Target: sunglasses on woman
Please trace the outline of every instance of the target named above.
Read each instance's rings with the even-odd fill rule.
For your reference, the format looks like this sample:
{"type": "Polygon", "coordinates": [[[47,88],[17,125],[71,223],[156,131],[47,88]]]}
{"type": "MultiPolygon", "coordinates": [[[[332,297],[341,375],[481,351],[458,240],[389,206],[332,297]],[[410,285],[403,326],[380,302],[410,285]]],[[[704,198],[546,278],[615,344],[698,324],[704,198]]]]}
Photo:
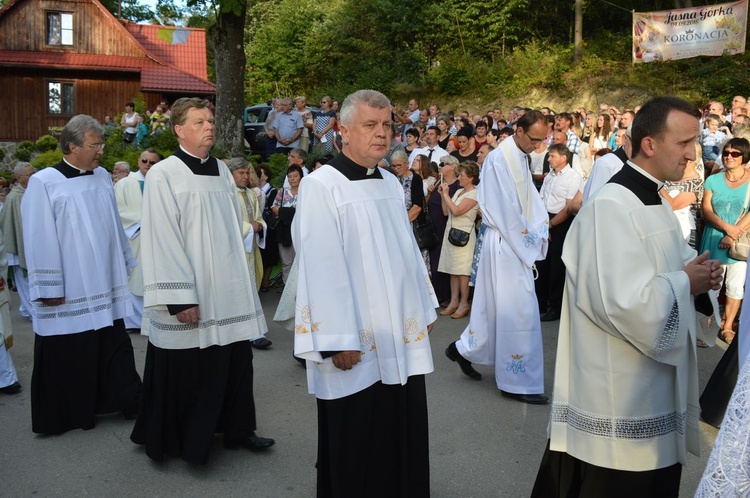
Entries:
{"type": "Polygon", "coordinates": [[[742,156],[742,153],[737,151],[728,151],[726,150],[722,152],[722,156],[725,157],[730,156],[734,158],[738,158],[738,157],[742,156]]]}

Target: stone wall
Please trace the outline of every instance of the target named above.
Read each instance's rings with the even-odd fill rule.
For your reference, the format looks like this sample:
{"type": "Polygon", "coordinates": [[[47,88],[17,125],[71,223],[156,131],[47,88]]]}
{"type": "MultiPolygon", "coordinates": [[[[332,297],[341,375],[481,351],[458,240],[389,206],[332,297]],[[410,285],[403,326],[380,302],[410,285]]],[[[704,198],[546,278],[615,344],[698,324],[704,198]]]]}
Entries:
{"type": "Polygon", "coordinates": [[[0,171],[11,171],[17,162],[14,156],[15,151],[18,144],[17,142],[0,142],[0,148],[4,149],[5,153],[4,158],[0,162],[0,171]]]}

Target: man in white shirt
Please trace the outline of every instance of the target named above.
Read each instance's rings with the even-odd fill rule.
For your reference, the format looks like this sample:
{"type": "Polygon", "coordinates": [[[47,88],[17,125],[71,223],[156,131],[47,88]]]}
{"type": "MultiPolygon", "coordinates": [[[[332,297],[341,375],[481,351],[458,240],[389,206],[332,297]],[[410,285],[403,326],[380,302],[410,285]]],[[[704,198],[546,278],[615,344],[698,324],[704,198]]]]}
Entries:
{"type": "Polygon", "coordinates": [[[561,258],[563,245],[565,237],[572,222],[573,218],[568,209],[570,204],[583,185],[583,177],[568,164],[568,150],[566,144],[553,144],[548,151],[550,171],[544,180],[540,193],[549,217],[550,242],[546,257],[543,261],[537,262],[538,277],[535,283],[537,298],[540,304],[541,321],[557,321],[560,316],[565,275],[565,267],[561,258]]]}
{"type": "Polygon", "coordinates": [[[448,155],[448,152],[446,151],[438,145],[439,130],[436,126],[428,128],[425,132],[424,139],[426,144],[424,147],[418,148],[412,151],[409,157],[409,167],[410,169],[415,158],[419,155],[423,155],[427,156],[430,162],[437,162],[444,156],[448,155]]]}
{"type": "Polygon", "coordinates": [[[419,102],[417,99],[411,99],[408,104],[408,110],[398,112],[397,109],[393,108],[393,115],[399,122],[405,125],[402,134],[402,141],[406,143],[406,132],[413,127],[420,117],[419,102]]]}

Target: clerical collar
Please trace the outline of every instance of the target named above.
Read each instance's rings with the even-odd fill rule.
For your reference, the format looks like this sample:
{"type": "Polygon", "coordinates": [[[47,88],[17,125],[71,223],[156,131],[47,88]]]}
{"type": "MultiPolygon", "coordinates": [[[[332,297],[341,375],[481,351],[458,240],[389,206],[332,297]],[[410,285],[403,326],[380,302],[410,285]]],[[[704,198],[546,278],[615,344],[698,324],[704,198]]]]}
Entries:
{"type": "Polygon", "coordinates": [[[351,181],[354,181],[370,179],[381,179],[383,178],[379,168],[367,168],[360,165],[349,158],[342,153],[340,153],[328,163],[351,181]]]}
{"type": "Polygon", "coordinates": [[[180,148],[173,154],[178,158],[185,163],[188,168],[196,175],[209,176],[219,176],[218,162],[215,158],[209,155],[207,158],[203,159],[197,157],[183,149],[181,145],[180,148]]]}
{"type": "Polygon", "coordinates": [[[628,161],[619,172],[612,176],[608,183],[617,184],[622,186],[633,193],[645,206],[657,206],[662,205],[662,199],[658,192],[661,187],[658,182],[633,163],[628,161]]]}
{"type": "Polygon", "coordinates": [[[664,182],[661,182],[636,164],[630,160],[628,160],[627,163],[629,165],[638,172],[655,183],[657,186],[656,190],[658,191],[660,189],[664,186],[664,182]]]}
{"type": "Polygon", "coordinates": [[[80,177],[83,176],[92,175],[95,173],[92,171],[84,170],[73,165],[64,158],[62,159],[64,160],[53,167],[56,169],[68,179],[80,177]]]}

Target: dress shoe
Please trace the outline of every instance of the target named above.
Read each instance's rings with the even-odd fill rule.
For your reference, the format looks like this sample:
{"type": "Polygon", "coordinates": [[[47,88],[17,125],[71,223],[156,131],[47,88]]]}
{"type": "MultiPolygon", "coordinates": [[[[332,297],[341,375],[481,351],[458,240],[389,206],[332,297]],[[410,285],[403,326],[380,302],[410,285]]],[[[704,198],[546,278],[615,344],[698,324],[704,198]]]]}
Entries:
{"type": "Polygon", "coordinates": [[[470,311],[470,307],[466,307],[463,311],[457,311],[451,315],[451,318],[456,319],[464,318],[464,317],[468,315],[470,311]]]}
{"type": "Polygon", "coordinates": [[[264,350],[269,349],[273,342],[263,337],[262,337],[250,342],[252,347],[257,349],[264,350]]]}
{"type": "Polygon", "coordinates": [[[446,356],[452,361],[457,362],[462,372],[472,379],[477,381],[482,379],[482,375],[474,369],[469,361],[462,356],[458,351],[454,341],[448,347],[445,351],[446,356]]]}
{"type": "Polygon", "coordinates": [[[458,307],[456,306],[454,307],[447,308],[440,312],[439,314],[442,316],[449,316],[453,314],[457,311],[458,307]]]}
{"type": "Polygon", "coordinates": [[[0,393],[12,395],[12,394],[16,394],[20,392],[22,387],[20,383],[16,381],[12,384],[8,386],[1,388],[0,389],[0,393]]]}
{"type": "Polygon", "coordinates": [[[553,309],[548,310],[545,314],[541,316],[540,320],[543,322],[549,322],[556,321],[560,319],[560,312],[553,309]]]}
{"type": "Polygon", "coordinates": [[[542,394],[520,394],[512,393],[501,390],[500,392],[502,396],[508,398],[525,403],[532,404],[547,404],[549,400],[548,401],[548,397],[542,394]]]}
{"type": "Polygon", "coordinates": [[[238,449],[241,447],[254,451],[267,449],[275,444],[275,440],[268,438],[264,438],[256,435],[253,431],[249,436],[239,439],[225,440],[224,444],[227,449],[238,449]]]}

